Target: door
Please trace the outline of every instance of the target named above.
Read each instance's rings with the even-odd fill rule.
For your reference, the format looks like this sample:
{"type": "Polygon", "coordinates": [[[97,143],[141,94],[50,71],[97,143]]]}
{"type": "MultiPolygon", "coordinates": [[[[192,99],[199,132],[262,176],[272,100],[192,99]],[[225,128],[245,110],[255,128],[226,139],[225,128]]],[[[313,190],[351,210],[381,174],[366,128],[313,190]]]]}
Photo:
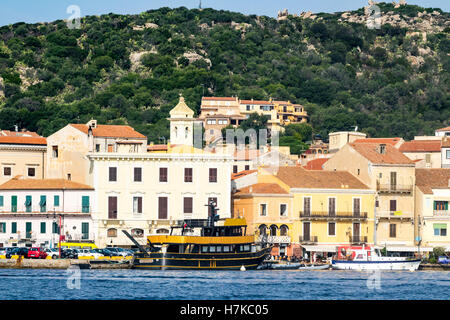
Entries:
{"type": "Polygon", "coordinates": [[[353,201],[353,213],[354,217],[360,217],[360,199],[358,198],[354,198],[353,201]]]}
{"type": "MultiPolygon", "coordinates": [[[[90,201],[89,196],[82,196],[82,213],[89,213],[90,211],[90,201]]],[[[117,211],[117,208],[116,209],[117,211]]]]}
{"type": "Polygon", "coordinates": [[[360,242],[360,223],[353,223],[353,241],[356,242],[360,242]]]}
{"type": "Polygon", "coordinates": [[[311,198],[307,197],[309,198],[304,198],[304,216],[310,216],[310,211],[311,205],[310,200],[311,202],[311,198]]]}
{"type": "Polygon", "coordinates": [[[111,219],[117,219],[117,197],[108,197],[108,218],[111,219]]]}
{"type": "Polygon", "coordinates": [[[159,197],[158,200],[158,219],[164,220],[167,219],[168,199],[167,197],[159,197]]]}
{"type": "Polygon", "coordinates": [[[336,215],[335,200],[337,199],[333,198],[329,198],[329,205],[328,212],[329,216],[335,217],[334,216],[336,215]]]}
{"type": "Polygon", "coordinates": [[[82,239],[85,240],[89,239],[89,223],[83,222],[82,225],[82,239]]]}
{"type": "Polygon", "coordinates": [[[397,211],[396,202],[396,200],[390,200],[390,211],[391,215],[394,215],[394,212],[397,211]]]}
{"type": "Polygon", "coordinates": [[[306,241],[310,241],[310,236],[311,238],[310,231],[310,222],[304,222],[303,225],[303,240],[306,241]]]}
{"type": "Polygon", "coordinates": [[[396,189],[397,181],[397,177],[396,172],[391,172],[390,175],[390,189],[395,191],[396,189]]]}

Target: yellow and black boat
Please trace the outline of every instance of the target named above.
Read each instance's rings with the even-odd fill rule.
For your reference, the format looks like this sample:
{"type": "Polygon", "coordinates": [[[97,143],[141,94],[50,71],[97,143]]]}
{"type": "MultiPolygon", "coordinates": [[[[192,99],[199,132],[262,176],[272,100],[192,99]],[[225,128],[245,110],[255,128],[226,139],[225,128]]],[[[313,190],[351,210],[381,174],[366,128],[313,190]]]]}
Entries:
{"type": "Polygon", "coordinates": [[[142,247],[129,236],[132,241],[140,247],[140,252],[135,255],[132,261],[133,268],[158,269],[179,269],[190,270],[194,269],[209,270],[239,270],[243,267],[247,270],[256,269],[270,254],[272,247],[266,244],[258,244],[254,242],[254,236],[246,236],[246,220],[241,218],[220,220],[216,222],[214,218],[206,220],[184,220],[171,228],[170,234],[148,236],[148,249],[142,247]]]}

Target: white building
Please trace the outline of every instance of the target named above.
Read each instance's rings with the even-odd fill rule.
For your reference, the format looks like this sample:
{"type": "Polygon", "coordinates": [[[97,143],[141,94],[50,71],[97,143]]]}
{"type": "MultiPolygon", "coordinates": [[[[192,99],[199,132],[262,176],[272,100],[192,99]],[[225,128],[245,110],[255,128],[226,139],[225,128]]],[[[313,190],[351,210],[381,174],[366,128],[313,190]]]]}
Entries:
{"type": "Polygon", "coordinates": [[[92,205],[95,201],[95,196],[93,188],[79,183],[60,179],[23,179],[18,176],[0,185],[0,247],[19,246],[56,246],[58,242],[60,220],[61,216],[61,234],[64,240],[95,241],[95,231],[93,227],[91,218],[92,210],[92,205]]]}

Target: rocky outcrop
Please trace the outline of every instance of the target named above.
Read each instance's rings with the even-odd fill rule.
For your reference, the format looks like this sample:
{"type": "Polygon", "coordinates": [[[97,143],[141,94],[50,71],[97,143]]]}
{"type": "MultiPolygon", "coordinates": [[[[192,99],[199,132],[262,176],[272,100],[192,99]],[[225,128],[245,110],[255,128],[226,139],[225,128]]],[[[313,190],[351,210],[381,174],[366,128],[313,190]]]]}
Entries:
{"type": "Polygon", "coordinates": [[[133,26],[133,30],[141,31],[147,29],[155,29],[159,27],[157,24],[151,23],[144,23],[146,24],[142,26],[142,25],[133,26]]]}

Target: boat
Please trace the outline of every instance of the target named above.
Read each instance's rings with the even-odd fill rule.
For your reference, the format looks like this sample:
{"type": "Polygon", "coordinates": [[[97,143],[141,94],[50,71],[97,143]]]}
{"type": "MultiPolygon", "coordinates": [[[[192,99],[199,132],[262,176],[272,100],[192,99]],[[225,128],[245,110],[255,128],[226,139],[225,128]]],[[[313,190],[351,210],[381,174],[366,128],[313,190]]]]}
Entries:
{"type": "Polygon", "coordinates": [[[268,269],[277,270],[289,270],[300,269],[298,268],[302,265],[299,263],[284,263],[280,264],[278,263],[274,263],[276,264],[271,264],[268,269]]]}
{"type": "Polygon", "coordinates": [[[170,270],[174,269],[193,270],[256,270],[270,254],[272,246],[267,243],[254,243],[254,235],[246,235],[247,224],[245,218],[231,218],[220,220],[213,215],[207,219],[183,220],[172,226],[169,234],[152,235],[147,237],[148,249],[143,247],[128,234],[124,232],[139,248],[140,252],[136,253],[132,260],[132,268],[139,269],[153,269],[170,270]]]}
{"type": "Polygon", "coordinates": [[[326,270],[330,268],[330,266],[329,264],[317,265],[305,265],[303,264],[297,269],[302,270],[326,270]]]}
{"type": "Polygon", "coordinates": [[[421,259],[410,259],[406,257],[386,257],[381,255],[379,250],[372,247],[363,245],[362,247],[346,247],[344,246],[338,247],[337,259],[332,261],[332,268],[340,270],[403,270],[414,271],[418,269],[421,262],[421,259]]]}

